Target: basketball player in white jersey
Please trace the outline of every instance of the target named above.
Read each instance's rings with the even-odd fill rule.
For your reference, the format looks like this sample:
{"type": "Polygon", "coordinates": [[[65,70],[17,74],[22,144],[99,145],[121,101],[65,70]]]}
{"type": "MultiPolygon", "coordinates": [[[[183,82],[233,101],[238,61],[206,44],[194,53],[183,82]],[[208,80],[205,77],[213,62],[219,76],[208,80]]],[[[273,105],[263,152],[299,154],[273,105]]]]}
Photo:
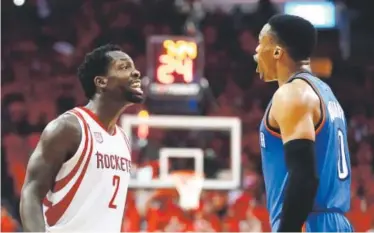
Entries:
{"type": "Polygon", "coordinates": [[[44,131],[38,144],[29,161],[25,182],[22,191],[20,209],[24,231],[43,232],[94,231],[120,232],[125,203],[130,176],[131,162],[129,146],[126,136],[116,123],[119,116],[126,106],[143,101],[143,93],[140,86],[140,73],[136,69],[131,58],[116,45],[105,45],[94,50],[86,56],[84,61],[78,70],[78,76],[89,102],[85,107],[77,107],[63,114],[48,124],[44,131]]]}

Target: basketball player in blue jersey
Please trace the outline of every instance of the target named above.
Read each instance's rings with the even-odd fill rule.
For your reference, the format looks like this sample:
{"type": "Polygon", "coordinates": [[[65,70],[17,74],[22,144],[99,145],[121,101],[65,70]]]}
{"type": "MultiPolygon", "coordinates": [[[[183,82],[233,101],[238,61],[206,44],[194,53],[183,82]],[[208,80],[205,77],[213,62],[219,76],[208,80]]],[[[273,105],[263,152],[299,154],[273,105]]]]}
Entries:
{"type": "Polygon", "coordinates": [[[254,57],[258,64],[257,70],[264,82],[277,81],[279,86],[267,108],[266,112],[260,127],[260,140],[268,210],[270,214],[272,230],[280,232],[300,232],[305,223],[306,231],[313,232],[353,232],[352,226],[343,214],[350,208],[350,187],[351,177],[350,158],[348,149],[346,120],[342,109],[329,86],[310,73],[308,66],[309,60],[316,43],[316,30],[310,22],[300,17],[288,15],[276,15],[271,18],[261,31],[259,37],[259,44],[254,57]]]}

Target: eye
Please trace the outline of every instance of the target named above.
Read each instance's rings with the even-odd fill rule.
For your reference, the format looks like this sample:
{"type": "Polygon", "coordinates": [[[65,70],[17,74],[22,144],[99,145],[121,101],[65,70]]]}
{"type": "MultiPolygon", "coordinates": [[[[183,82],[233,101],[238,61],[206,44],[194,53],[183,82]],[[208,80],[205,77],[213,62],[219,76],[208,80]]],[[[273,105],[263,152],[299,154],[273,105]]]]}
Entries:
{"type": "Polygon", "coordinates": [[[120,65],[119,69],[122,70],[126,70],[130,68],[131,66],[128,64],[124,64],[120,65]]]}

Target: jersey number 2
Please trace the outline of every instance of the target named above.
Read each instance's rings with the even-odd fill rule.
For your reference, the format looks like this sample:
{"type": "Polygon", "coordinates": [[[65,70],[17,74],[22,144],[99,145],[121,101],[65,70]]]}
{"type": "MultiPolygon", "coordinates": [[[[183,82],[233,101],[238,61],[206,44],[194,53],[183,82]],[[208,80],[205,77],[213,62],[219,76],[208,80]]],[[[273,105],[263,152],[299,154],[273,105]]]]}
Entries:
{"type": "Polygon", "coordinates": [[[120,177],[116,175],[114,175],[112,180],[112,184],[115,188],[114,192],[109,204],[109,208],[116,209],[117,207],[116,203],[115,205],[114,202],[115,200],[118,192],[120,181],[120,177]]]}
{"type": "Polygon", "coordinates": [[[338,151],[338,178],[342,180],[347,178],[349,174],[348,168],[347,159],[345,151],[344,136],[343,132],[340,130],[338,130],[338,142],[339,146],[338,151]]]}

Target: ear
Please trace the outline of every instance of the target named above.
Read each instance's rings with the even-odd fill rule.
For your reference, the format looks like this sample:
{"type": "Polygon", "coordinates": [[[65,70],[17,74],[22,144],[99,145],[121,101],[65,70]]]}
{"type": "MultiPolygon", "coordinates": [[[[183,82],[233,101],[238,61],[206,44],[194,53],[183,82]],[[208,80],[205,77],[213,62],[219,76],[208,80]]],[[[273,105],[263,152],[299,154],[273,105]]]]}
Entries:
{"type": "Polygon", "coordinates": [[[100,76],[96,76],[94,79],[94,82],[97,87],[104,88],[107,86],[108,82],[108,81],[107,77],[100,76]]]}
{"type": "Polygon", "coordinates": [[[276,46],[274,50],[273,57],[278,60],[279,59],[280,59],[284,52],[284,51],[280,46],[276,46]]]}

